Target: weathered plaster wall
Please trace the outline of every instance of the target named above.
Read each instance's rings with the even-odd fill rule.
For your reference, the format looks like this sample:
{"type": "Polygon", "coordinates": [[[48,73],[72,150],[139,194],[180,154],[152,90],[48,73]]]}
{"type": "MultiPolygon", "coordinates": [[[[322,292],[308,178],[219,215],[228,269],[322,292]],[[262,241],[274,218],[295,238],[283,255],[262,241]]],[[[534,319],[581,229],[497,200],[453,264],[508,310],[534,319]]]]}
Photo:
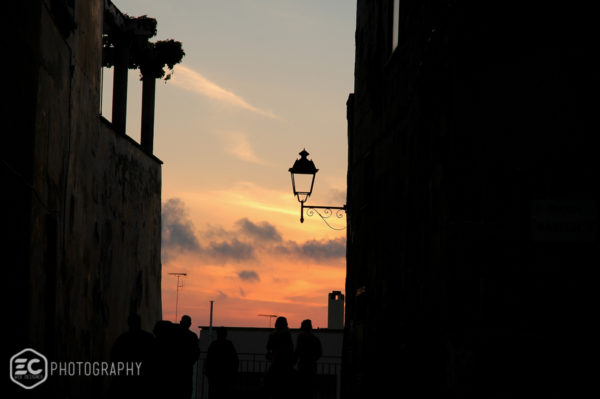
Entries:
{"type": "MultiPolygon", "coordinates": [[[[55,361],[107,361],[113,340],[127,329],[127,316],[132,309],[141,313],[145,329],[151,330],[155,321],[161,318],[160,263],[161,162],[127,137],[114,131],[99,115],[102,28],[104,0],[76,1],[73,20],[77,26],[70,32],[60,3],[47,0],[10,5],[15,52],[23,60],[22,83],[15,85],[15,100],[9,109],[13,111],[14,133],[7,141],[12,150],[2,149],[2,169],[7,191],[15,194],[6,200],[6,226],[13,235],[7,243],[9,314],[15,325],[9,340],[11,352],[31,346],[55,361]]],[[[60,392],[77,397],[98,397],[103,396],[106,382],[101,379],[52,379],[35,390],[38,395],[60,392]]]]}

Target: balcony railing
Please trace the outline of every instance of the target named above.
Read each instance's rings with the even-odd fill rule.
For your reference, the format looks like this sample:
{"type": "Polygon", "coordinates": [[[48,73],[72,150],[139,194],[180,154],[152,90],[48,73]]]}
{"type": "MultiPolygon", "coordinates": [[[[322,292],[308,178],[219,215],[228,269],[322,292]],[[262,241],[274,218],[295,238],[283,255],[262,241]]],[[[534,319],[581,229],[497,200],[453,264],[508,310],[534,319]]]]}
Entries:
{"type": "MultiPolygon", "coordinates": [[[[269,362],[266,358],[264,353],[238,353],[239,363],[238,371],[233,389],[237,393],[242,397],[246,398],[261,397],[264,389],[264,379],[269,367],[269,362]]],[[[339,399],[340,395],[340,382],[341,358],[334,356],[324,356],[318,361],[317,368],[317,375],[315,383],[315,398],[322,399],[339,399]]],[[[196,389],[195,399],[208,399],[208,382],[203,372],[204,363],[206,360],[206,352],[202,352],[197,364],[196,381],[195,385],[196,389]]]]}

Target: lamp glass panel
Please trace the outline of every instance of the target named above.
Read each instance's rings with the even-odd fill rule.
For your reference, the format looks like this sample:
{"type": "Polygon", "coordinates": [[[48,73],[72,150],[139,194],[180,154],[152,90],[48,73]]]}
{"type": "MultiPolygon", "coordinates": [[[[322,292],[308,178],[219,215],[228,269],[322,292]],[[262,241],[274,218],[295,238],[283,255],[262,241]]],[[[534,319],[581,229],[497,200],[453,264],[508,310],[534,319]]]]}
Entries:
{"type": "Polygon", "coordinates": [[[297,193],[306,193],[310,194],[312,187],[313,180],[314,176],[313,174],[294,174],[295,188],[297,193]]]}

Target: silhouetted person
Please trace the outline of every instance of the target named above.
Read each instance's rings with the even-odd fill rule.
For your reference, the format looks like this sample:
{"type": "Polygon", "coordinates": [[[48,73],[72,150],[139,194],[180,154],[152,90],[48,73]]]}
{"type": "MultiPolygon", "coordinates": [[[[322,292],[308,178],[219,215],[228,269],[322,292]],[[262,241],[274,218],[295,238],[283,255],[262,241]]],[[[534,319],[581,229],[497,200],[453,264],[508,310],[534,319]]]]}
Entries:
{"type": "Polygon", "coordinates": [[[193,389],[193,367],[199,355],[198,341],[196,334],[190,331],[191,319],[189,316],[183,316],[181,324],[175,324],[169,321],[162,320],[156,323],[154,331],[157,341],[157,360],[158,368],[155,382],[157,386],[154,397],[160,397],[182,399],[190,399],[193,389]]]}
{"type": "Polygon", "coordinates": [[[220,399],[231,398],[232,391],[231,389],[234,382],[238,367],[239,362],[237,352],[232,342],[227,339],[227,331],[225,327],[220,327],[217,331],[217,339],[210,344],[207,352],[207,356],[204,367],[204,374],[208,377],[209,389],[208,394],[210,399],[220,399]]]}
{"type": "Polygon", "coordinates": [[[196,334],[189,330],[191,323],[191,317],[187,315],[183,315],[179,324],[180,330],[180,336],[178,337],[181,351],[180,356],[181,380],[181,398],[190,399],[193,391],[193,377],[194,365],[198,359],[200,351],[199,352],[198,338],[196,334]]]}
{"type": "Polygon", "coordinates": [[[154,364],[153,363],[156,347],[156,341],[153,335],[141,329],[141,317],[136,313],[131,313],[128,319],[128,331],[120,335],[116,340],[111,350],[111,360],[115,362],[132,362],[141,363],[140,371],[140,375],[115,377],[112,386],[113,392],[112,397],[121,398],[145,397],[152,392],[151,382],[154,364]]]}
{"type": "Polygon", "coordinates": [[[159,398],[165,398],[176,397],[173,391],[178,389],[178,370],[177,366],[179,358],[178,353],[176,328],[180,329],[170,321],[160,320],[155,325],[153,331],[156,338],[157,348],[155,361],[157,365],[155,379],[154,383],[155,387],[155,393],[153,396],[159,398]]]}
{"type": "Polygon", "coordinates": [[[312,397],[314,394],[315,382],[317,371],[317,361],[322,355],[322,348],[320,340],[312,332],[312,325],[311,320],[307,319],[301,323],[301,332],[298,334],[296,348],[294,354],[294,361],[297,365],[299,381],[299,389],[303,397],[312,397]]]}
{"type": "Polygon", "coordinates": [[[271,398],[288,398],[293,390],[293,344],[291,334],[288,328],[287,319],[284,317],[278,317],[275,324],[275,331],[270,334],[267,344],[267,358],[270,362],[270,366],[267,374],[266,385],[268,393],[271,398]]]}

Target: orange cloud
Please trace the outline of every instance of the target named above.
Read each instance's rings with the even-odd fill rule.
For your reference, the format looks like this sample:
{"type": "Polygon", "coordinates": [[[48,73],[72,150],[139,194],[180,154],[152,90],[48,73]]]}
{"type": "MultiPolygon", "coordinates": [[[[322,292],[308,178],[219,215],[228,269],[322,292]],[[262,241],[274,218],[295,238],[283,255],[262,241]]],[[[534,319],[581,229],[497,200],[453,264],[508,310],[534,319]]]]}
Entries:
{"type": "Polygon", "coordinates": [[[214,300],[220,310],[214,324],[245,326],[264,326],[265,321],[257,314],[276,314],[286,316],[292,325],[310,317],[315,325],[326,327],[327,294],[333,290],[342,290],[345,278],[345,237],[312,239],[301,242],[286,239],[276,226],[266,221],[256,222],[246,218],[240,219],[229,228],[210,226],[200,230],[194,229],[184,210],[177,208],[185,204],[173,199],[166,202],[163,211],[163,249],[168,255],[163,260],[163,306],[165,318],[173,318],[175,311],[176,284],[169,272],[188,272],[184,288],[180,290],[179,315],[187,313],[199,324],[208,324],[209,301],[214,300]],[[184,235],[181,246],[176,241],[180,236],[165,236],[165,231],[182,231],[193,232],[194,238],[184,235]],[[198,245],[182,245],[196,241],[198,245]]]}
{"type": "MultiPolygon", "coordinates": [[[[300,215],[300,206],[296,199],[289,190],[284,191],[265,188],[250,182],[233,182],[226,189],[212,190],[207,190],[200,192],[183,191],[171,194],[180,198],[185,198],[186,204],[189,204],[190,218],[195,221],[211,220],[211,222],[226,225],[233,224],[238,220],[250,215],[254,218],[260,220],[276,220],[278,231],[288,239],[299,242],[311,239],[328,239],[345,236],[345,231],[334,231],[327,228],[322,222],[317,215],[310,217],[305,213],[306,220],[302,225],[299,221],[300,215]]],[[[345,218],[339,219],[334,216],[328,220],[334,227],[339,228],[345,226],[345,218]]]]}

